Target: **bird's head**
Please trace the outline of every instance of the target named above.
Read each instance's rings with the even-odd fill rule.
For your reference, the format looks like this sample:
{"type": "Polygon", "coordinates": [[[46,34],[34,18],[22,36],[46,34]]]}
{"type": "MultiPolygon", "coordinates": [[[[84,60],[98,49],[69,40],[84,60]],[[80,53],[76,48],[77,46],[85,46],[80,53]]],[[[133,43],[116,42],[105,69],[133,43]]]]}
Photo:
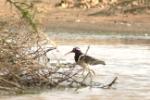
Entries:
{"type": "Polygon", "coordinates": [[[74,47],[71,51],[65,54],[66,55],[70,53],[81,53],[81,51],[79,47],[74,47]]]}
{"type": "Polygon", "coordinates": [[[72,53],[81,52],[80,48],[79,47],[75,47],[71,50],[73,51],[69,51],[72,53]]]}

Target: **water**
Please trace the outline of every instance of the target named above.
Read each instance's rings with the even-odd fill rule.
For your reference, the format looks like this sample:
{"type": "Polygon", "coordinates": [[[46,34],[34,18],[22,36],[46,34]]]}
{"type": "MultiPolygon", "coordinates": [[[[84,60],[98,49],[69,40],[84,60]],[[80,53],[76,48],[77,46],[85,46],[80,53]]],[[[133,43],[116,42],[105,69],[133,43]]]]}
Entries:
{"type": "MultiPolygon", "coordinates": [[[[92,55],[92,56],[105,61],[107,65],[105,66],[101,65],[91,66],[91,67],[96,73],[94,80],[99,82],[106,83],[113,78],[113,77],[118,76],[118,78],[117,82],[111,89],[107,89],[93,88],[92,89],[86,88],[79,89],[78,91],[74,91],[73,89],[49,90],[35,94],[29,94],[18,96],[12,96],[11,95],[11,100],[35,100],[33,99],[40,100],[72,100],[70,99],[77,100],[150,100],[150,70],[150,46],[148,45],[125,45],[121,44],[115,45],[111,44],[113,45],[91,45],[89,51],[88,50],[88,55],[92,55]]],[[[64,56],[65,53],[69,51],[75,46],[79,46],[84,53],[87,49],[87,45],[60,45],[57,49],[62,52],[54,51],[53,52],[53,53],[57,53],[59,59],[62,59],[62,62],[66,61],[67,62],[74,62],[73,56],[75,55],[71,54],[66,56],[64,56]]],[[[0,100],[8,100],[10,99],[9,95],[5,97],[1,97],[0,100]]],[[[55,60],[55,57],[50,58],[55,60]]]]}
{"type": "Polygon", "coordinates": [[[138,45],[148,44],[149,46],[150,40],[150,34],[145,33],[141,34],[135,34],[137,33],[132,34],[124,33],[125,34],[117,33],[119,34],[113,33],[85,33],[59,33],[59,32],[54,34],[53,32],[51,33],[49,33],[50,38],[56,42],[56,43],[61,44],[88,44],[93,45],[106,44],[104,45],[109,44],[114,44],[112,45],[117,44],[140,44],[138,45]]]}

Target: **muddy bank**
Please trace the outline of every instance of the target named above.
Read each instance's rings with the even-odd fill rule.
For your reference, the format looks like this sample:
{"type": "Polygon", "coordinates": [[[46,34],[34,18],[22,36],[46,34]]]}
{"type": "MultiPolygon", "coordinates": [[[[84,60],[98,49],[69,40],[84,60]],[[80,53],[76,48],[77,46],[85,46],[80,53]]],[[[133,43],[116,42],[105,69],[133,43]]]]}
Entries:
{"type": "Polygon", "coordinates": [[[120,33],[139,34],[150,34],[150,27],[149,29],[150,23],[150,15],[143,14],[141,15],[134,15],[130,14],[124,15],[103,16],[90,16],[88,15],[94,12],[98,10],[97,9],[89,10],[81,10],[77,9],[73,10],[67,9],[61,9],[55,8],[55,9],[49,12],[48,16],[42,18],[40,23],[42,27],[45,31],[62,32],[66,32],[75,33],[79,32],[86,33],[93,33],[91,32],[98,33],[120,33]]]}
{"type": "MultiPolygon", "coordinates": [[[[148,14],[126,14],[122,15],[121,13],[119,16],[119,14],[111,16],[101,15],[90,15],[97,12],[101,9],[97,8],[85,9],[66,9],[53,7],[56,2],[53,2],[50,0],[50,2],[46,2],[40,3],[35,6],[39,7],[37,9],[36,16],[37,22],[42,29],[43,30],[47,32],[51,31],[56,32],[64,32],[77,33],[75,32],[90,33],[92,32],[97,33],[118,33],[143,34],[150,34],[150,27],[149,29],[150,23],[150,15],[148,14]]],[[[1,9],[0,10],[0,29],[2,29],[4,27],[10,27],[10,29],[17,27],[16,31],[17,30],[19,30],[21,25],[24,24],[21,20],[20,22],[20,17],[17,12],[16,9],[12,8],[11,7],[10,5],[3,0],[0,5],[1,9]],[[19,25],[19,29],[18,27],[19,25]]]]}

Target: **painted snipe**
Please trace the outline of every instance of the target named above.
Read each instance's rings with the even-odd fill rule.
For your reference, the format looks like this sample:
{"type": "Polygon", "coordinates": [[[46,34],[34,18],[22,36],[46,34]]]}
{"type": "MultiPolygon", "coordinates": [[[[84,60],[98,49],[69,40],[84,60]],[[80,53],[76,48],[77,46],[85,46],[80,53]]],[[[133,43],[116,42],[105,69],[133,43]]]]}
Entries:
{"type": "Polygon", "coordinates": [[[66,54],[71,53],[75,53],[75,54],[74,58],[76,63],[82,67],[84,68],[82,69],[89,71],[90,72],[91,71],[95,73],[93,70],[90,70],[89,65],[98,65],[99,64],[106,65],[104,61],[94,58],[83,53],[82,52],[80,49],[81,48],[76,47],[72,49],[73,50],[69,52],[66,54]]]}

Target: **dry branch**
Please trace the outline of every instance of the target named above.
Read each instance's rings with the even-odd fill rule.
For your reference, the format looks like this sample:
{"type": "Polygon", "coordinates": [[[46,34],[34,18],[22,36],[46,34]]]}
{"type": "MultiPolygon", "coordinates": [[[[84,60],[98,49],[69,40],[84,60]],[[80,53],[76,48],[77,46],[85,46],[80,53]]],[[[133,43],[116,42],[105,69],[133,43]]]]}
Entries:
{"type": "MultiPolygon", "coordinates": [[[[46,61],[42,58],[50,59],[47,57],[47,53],[51,52],[52,50],[56,49],[56,46],[52,45],[52,44],[47,35],[42,32],[39,32],[37,28],[34,28],[37,26],[33,24],[35,24],[30,15],[28,8],[27,7],[27,11],[25,8],[21,8],[21,5],[27,6],[26,4],[12,1],[13,0],[6,0],[15,6],[20,12],[32,27],[36,31],[20,32],[11,32],[8,30],[0,30],[0,90],[4,90],[9,92],[13,92],[9,90],[15,90],[15,92],[22,91],[24,91],[29,88],[44,88],[42,87],[51,88],[58,87],[62,85],[72,86],[73,87],[77,87],[88,86],[88,83],[84,83],[83,79],[88,81],[90,83],[89,77],[88,74],[86,75],[81,74],[83,73],[81,68],[77,68],[76,65],[72,64],[68,64],[64,65],[60,63],[61,64],[52,65],[50,61],[48,60],[46,61]],[[26,14],[28,15],[23,15],[26,14]]],[[[89,47],[88,48],[85,54],[87,54],[89,47]]]]}

